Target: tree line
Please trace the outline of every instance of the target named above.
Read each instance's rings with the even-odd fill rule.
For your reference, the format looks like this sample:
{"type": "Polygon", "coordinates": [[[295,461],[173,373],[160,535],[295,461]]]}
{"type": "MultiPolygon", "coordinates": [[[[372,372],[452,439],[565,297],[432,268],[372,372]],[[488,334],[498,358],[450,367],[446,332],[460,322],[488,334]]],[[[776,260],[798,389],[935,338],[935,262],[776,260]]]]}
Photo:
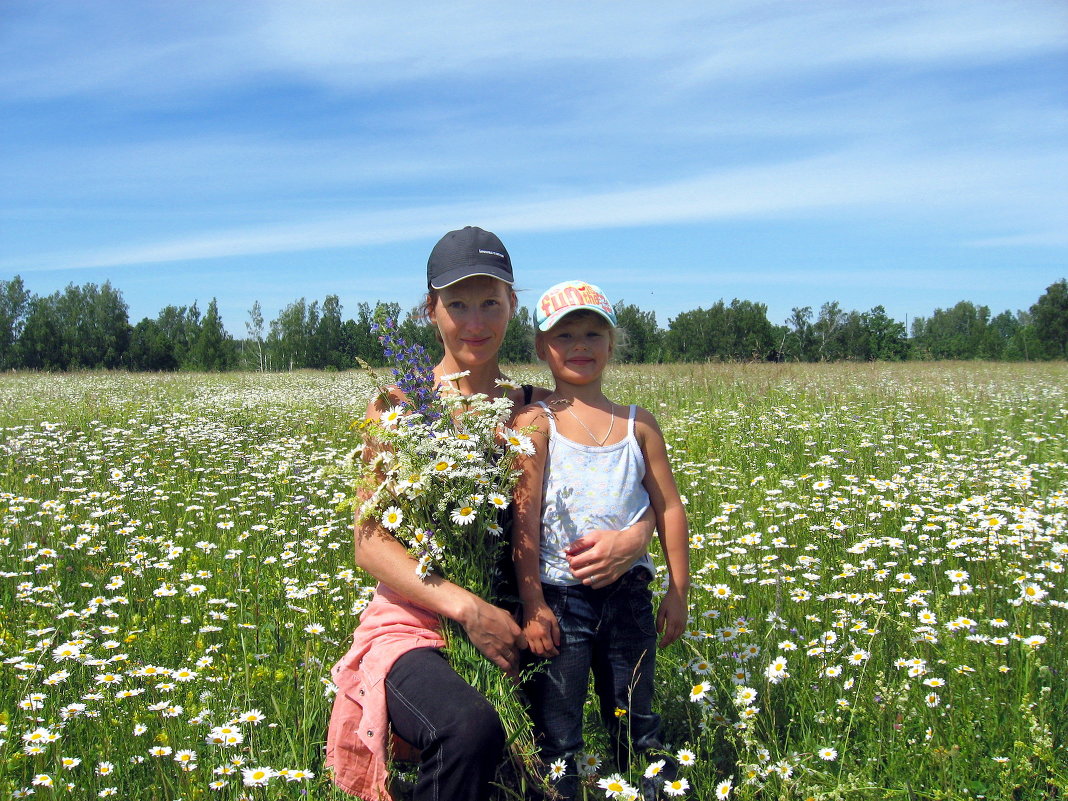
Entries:
{"type": "MultiPolygon", "coordinates": [[[[357,304],[355,316],[345,319],[338,295],[328,295],[322,302],[301,298],[284,307],[275,319],[266,322],[258,300],[249,311],[244,337],[233,338],[223,325],[214,297],[203,312],[198,305],[163,307],[157,316],[131,325],[123,295],[109,283],[74,285],[45,297],[31,294],[18,276],[0,283],[0,369],[48,370],[121,369],[140,371],[179,371],[348,369],[361,360],[381,366],[384,357],[373,325],[388,318],[400,321],[400,335],[408,341],[424,345],[435,359],[441,352],[434,330],[423,321],[418,309],[403,311],[398,303],[357,304]]],[[[817,312],[807,306],[794,308],[782,325],[769,322],[765,304],[736,299],[680,313],[661,329],[653,312],[621,301],[615,307],[624,336],[618,359],[628,363],[731,361],[897,361],[911,359],[954,359],[1027,360],[1068,358],[1068,281],[1062,279],[1049,286],[1028,311],[992,313],[989,308],[964,301],[912,321],[911,329],[889,317],[881,305],[864,312],[844,310],[837,301],[825,302],[817,312]]],[[[500,355],[503,363],[535,362],[533,314],[522,306],[509,325],[500,355]]]]}

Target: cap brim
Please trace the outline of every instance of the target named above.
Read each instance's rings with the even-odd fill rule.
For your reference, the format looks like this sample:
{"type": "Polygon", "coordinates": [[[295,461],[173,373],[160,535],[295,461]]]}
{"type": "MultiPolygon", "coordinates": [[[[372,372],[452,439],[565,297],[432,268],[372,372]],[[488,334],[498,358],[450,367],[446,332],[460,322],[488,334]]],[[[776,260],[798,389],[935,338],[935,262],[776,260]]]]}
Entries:
{"type": "Polygon", "coordinates": [[[549,330],[559,322],[564,317],[570,314],[580,311],[590,311],[595,313],[602,317],[607,323],[613,327],[617,327],[617,321],[612,319],[603,309],[595,305],[577,305],[565,308],[558,311],[548,317],[537,326],[540,331],[544,332],[549,330]]]}
{"type": "Polygon", "coordinates": [[[504,270],[480,265],[481,266],[459,267],[437,276],[429,285],[432,289],[440,290],[467,278],[481,276],[495,278],[512,287],[514,280],[513,276],[504,270]]]}

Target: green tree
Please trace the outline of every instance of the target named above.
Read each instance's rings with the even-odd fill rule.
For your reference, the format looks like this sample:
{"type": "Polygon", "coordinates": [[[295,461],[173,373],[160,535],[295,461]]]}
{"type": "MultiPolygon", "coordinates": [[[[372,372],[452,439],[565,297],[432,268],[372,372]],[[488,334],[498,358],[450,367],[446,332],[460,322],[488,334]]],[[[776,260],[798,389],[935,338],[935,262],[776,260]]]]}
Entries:
{"type": "Polygon", "coordinates": [[[855,361],[869,361],[874,358],[866,324],[865,316],[859,312],[852,310],[845,313],[841,323],[838,327],[834,340],[837,359],[855,361]]]}
{"type": "Polygon", "coordinates": [[[372,310],[369,304],[361,301],[357,306],[357,314],[356,318],[344,321],[342,325],[341,338],[341,348],[347,366],[356,366],[358,358],[375,365],[381,364],[381,347],[371,329],[373,319],[372,310]]]}
{"type": "Polygon", "coordinates": [[[1006,337],[1005,345],[1003,351],[1003,358],[1007,360],[1029,360],[1038,358],[1042,351],[1042,347],[1036,338],[1031,316],[1028,311],[1018,311],[1013,315],[1006,311],[991,321],[991,325],[1002,335],[1006,337]],[[1002,321],[1003,317],[1009,317],[1013,322],[1002,321]]]}
{"type": "Polygon", "coordinates": [[[342,308],[337,295],[328,295],[323,302],[322,309],[312,335],[310,366],[322,368],[343,369],[351,365],[344,351],[343,335],[342,308]]]}
{"type": "Polygon", "coordinates": [[[867,348],[868,354],[867,358],[884,361],[898,361],[906,359],[909,353],[909,345],[906,328],[903,323],[894,320],[887,315],[882,305],[877,305],[862,317],[868,340],[867,348]]]}
{"type": "Polygon", "coordinates": [[[783,358],[794,361],[814,361],[817,357],[817,344],[812,321],[813,310],[810,306],[791,308],[791,314],[786,320],[787,331],[780,348],[783,358]]]}
{"type": "Polygon", "coordinates": [[[673,361],[693,362],[705,361],[717,358],[722,358],[727,326],[725,307],[721,299],[709,309],[699,308],[681,313],[670,320],[665,335],[665,349],[673,361]]]}
{"type": "Polygon", "coordinates": [[[275,320],[271,322],[268,338],[269,349],[273,357],[273,361],[281,369],[293,370],[307,365],[309,346],[314,325],[318,320],[317,304],[312,304],[316,307],[314,313],[303,297],[286,306],[275,320]]]}
{"type": "Polygon", "coordinates": [[[19,366],[19,356],[17,350],[17,344],[21,336],[29,308],[31,295],[25,288],[21,277],[17,275],[9,281],[0,281],[0,369],[9,369],[19,366]]]}
{"type": "Polygon", "coordinates": [[[223,325],[217,306],[217,302],[214,297],[210,302],[201,322],[197,336],[190,353],[190,365],[198,371],[216,372],[227,369],[232,365],[234,352],[232,340],[223,325]]]}
{"type": "Polygon", "coordinates": [[[260,372],[266,371],[266,356],[264,344],[264,320],[260,303],[256,299],[249,311],[249,320],[245,322],[246,331],[251,342],[254,346],[254,350],[256,361],[256,369],[260,372]]]}
{"type": "Polygon", "coordinates": [[[160,310],[155,322],[165,340],[169,342],[173,357],[179,369],[191,370],[195,368],[191,360],[192,348],[199,336],[200,328],[200,314],[196,301],[191,307],[169,305],[160,310]]]}
{"type": "Polygon", "coordinates": [[[130,344],[127,356],[129,367],[134,370],[153,371],[173,371],[178,369],[179,364],[174,351],[174,343],[168,339],[162,327],[156,321],[146,317],[136,324],[131,333],[130,344]]]}
{"type": "Polygon", "coordinates": [[[91,283],[81,286],[70,284],[56,300],[62,335],[62,361],[67,369],[104,367],[109,369],[119,367],[122,363],[129,345],[130,328],[126,303],[119,292],[106,282],[101,286],[91,283]]]}
{"type": "Polygon", "coordinates": [[[510,321],[499,354],[500,362],[511,364],[528,364],[537,360],[534,347],[534,320],[529,309],[521,306],[510,321]]]}
{"type": "Polygon", "coordinates": [[[17,357],[20,365],[31,369],[46,370],[61,370],[66,368],[64,361],[62,324],[59,316],[58,303],[59,292],[47,297],[34,296],[29,301],[25,320],[17,348],[17,357]]]}
{"type": "Polygon", "coordinates": [[[1051,359],[1061,359],[1068,358],[1068,280],[1062,279],[1048,287],[1031,308],[1030,312],[1034,331],[1034,336],[1042,350],[1041,355],[1051,359]]]}
{"type": "Polygon", "coordinates": [[[63,292],[56,292],[46,298],[36,298],[28,306],[19,349],[25,366],[41,369],[117,368],[125,362],[131,329],[129,324],[126,305],[120,293],[107,282],[99,287],[92,283],[81,286],[69,284],[63,292]]]}
{"type": "Polygon", "coordinates": [[[623,346],[617,357],[622,363],[646,363],[657,362],[661,359],[663,350],[663,333],[657,325],[655,313],[651,311],[643,311],[635,305],[619,301],[614,307],[618,325],[624,332],[623,346]]]}
{"type": "Polygon", "coordinates": [[[845,322],[847,315],[836,300],[824,303],[821,307],[819,315],[813,326],[813,335],[815,339],[816,358],[820,361],[833,361],[843,358],[841,338],[842,334],[841,329],[845,322]]]}
{"type": "Polygon", "coordinates": [[[979,306],[967,301],[961,301],[950,309],[936,309],[930,318],[917,318],[913,324],[913,338],[917,346],[932,358],[964,360],[983,357],[983,343],[986,338],[986,330],[990,315],[989,307],[979,306]]]}
{"type": "Polygon", "coordinates": [[[727,327],[727,337],[726,352],[722,354],[725,358],[744,361],[765,360],[772,354],[776,345],[773,328],[767,317],[767,305],[746,300],[733,299],[730,305],[725,311],[727,327]]]}

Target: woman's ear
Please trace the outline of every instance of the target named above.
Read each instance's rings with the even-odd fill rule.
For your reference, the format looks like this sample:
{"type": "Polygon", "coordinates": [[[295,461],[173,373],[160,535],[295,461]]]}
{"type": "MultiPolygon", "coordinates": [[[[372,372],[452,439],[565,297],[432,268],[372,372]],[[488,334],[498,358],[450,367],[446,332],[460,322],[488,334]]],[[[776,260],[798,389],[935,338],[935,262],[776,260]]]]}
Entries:
{"type": "Polygon", "coordinates": [[[423,313],[424,317],[433,327],[437,328],[436,319],[436,310],[438,303],[438,296],[437,292],[430,292],[425,299],[423,313]]]}

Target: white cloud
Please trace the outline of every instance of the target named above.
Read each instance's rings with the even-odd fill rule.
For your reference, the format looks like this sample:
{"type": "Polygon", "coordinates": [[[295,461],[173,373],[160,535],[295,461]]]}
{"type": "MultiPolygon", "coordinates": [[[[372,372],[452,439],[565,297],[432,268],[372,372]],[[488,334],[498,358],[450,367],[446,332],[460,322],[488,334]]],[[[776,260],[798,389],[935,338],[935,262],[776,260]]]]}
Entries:
{"type": "Polygon", "coordinates": [[[1063,248],[1068,246],[1068,215],[1063,215],[1065,218],[1061,227],[1055,229],[1033,230],[1013,235],[980,238],[968,241],[965,245],[981,248],[1053,247],[1063,248]]]}
{"type": "Polygon", "coordinates": [[[532,202],[493,196],[484,200],[353,212],[317,220],[192,233],[180,237],[89,252],[43,255],[19,261],[17,268],[25,271],[170,262],[363,246],[430,236],[473,221],[499,231],[535,232],[628,227],[723,220],[804,218],[830,210],[835,219],[878,219],[884,214],[917,219],[952,209],[958,226],[991,224],[1016,227],[1015,237],[1033,237],[1054,226],[1068,206],[1068,188],[1051,188],[1042,208],[1033,208],[1030,182],[1050,173],[1051,161],[1041,155],[983,160],[981,171],[973,154],[919,158],[885,151],[848,150],[839,153],[787,162],[725,169],[686,179],[610,191],[548,194],[532,202]]]}
{"type": "Polygon", "coordinates": [[[662,90],[717,81],[745,84],[859,65],[982,64],[1064,49],[1068,12],[1063,4],[1029,0],[1022,2],[801,2],[781,0],[682,3],[649,7],[646,3],[615,2],[508,4],[478,2],[395,4],[352,3],[347,0],[279,0],[267,3],[163,4],[128,0],[48,3],[48,16],[40,16],[34,2],[12,3],[0,41],[7,52],[0,87],[10,100],[121,92],[143,98],[220,89],[256,79],[298,78],[334,89],[385,88],[406,82],[476,76],[530,74],[555,65],[568,65],[572,73],[600,64],[638,79],[656,72],[662,90]]]}
{"type": "MultiPolygon", "coordinates": [[[[507,234],[692,225],[697,238],[710,235],[697,224],[742,221],[771,240],[800,229],[866,232],[883,227],[917,233],[919,258],[974,248],[1064,247],[1068,204],[1068,114],[1053,70],[1068,54],[1068,4],[1047,2],[717,0],[652,6],[635,2],[508,4],[374,4],[336,0],[172,4],[127,0],[92,2],[6,0],[0,35],[0,120],[15,135],[0,167],[5,244],[0,273],[107,267],[161,266],[125,272],[154,277],[241,273],[262,256],[432,240],[446,230],[473,222],[507,234]]],[[[839,260],[817,266],[872,265],[886,286],[969,288],[953,274],[898,266],[908,241],[891,255],[842,242],[839,260]]],[[[811,269],[801,273],[766,271],[758,278],[790,286],[856,286],[858,272],[811,269]]],[[[298,274],[301,295],[317,279],[298,274]]],[[[678,309],[694,299],[680,289],[678,309]]]]}

